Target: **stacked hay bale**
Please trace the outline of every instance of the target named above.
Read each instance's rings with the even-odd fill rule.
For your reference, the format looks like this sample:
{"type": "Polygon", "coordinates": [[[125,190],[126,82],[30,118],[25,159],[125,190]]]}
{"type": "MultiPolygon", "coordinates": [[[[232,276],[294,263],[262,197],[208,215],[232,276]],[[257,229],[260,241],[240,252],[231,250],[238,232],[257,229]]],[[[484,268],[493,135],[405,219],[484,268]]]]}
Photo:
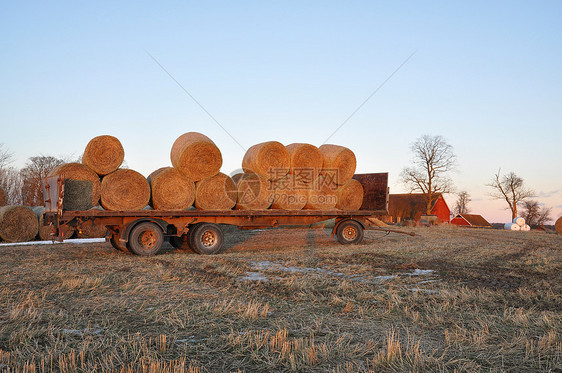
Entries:
{"type": "Polygon", "coordinates": [[[558,234],[562,235],[562,217],[559,217],[555,223],[555,229],[558,234]]]}
{"type": "Polygon", "coordinates": [[[263,176],[253,173],[240,173],[231,177],[236,184],[237,194],[237,202],[235,208],[243,210],[261,210],[268,209],[273,202],[274,194],[273,188],[271,188],[270,182],[263,176]]]}
{"type": "Polygon", "coordinates": [[[526,224],[525,219],[521,217],[515,217],[511,223],[507,223],[503,226],[505,230],[516,231],[529,231],[531,230],[530,226],[526,224]]]}
{"type": "Polygon", "coordinates": [[[220,150],[212,140],[203,134],[195,132],[188,132],[178,137],[172,146],[170,156],[173,167],[187,179],[185,182],[195,183],[194,198],[189,198],[187,188],[177,196],[192,202],[184,205],[186,209],[193,203],[198,210],[229,210],[235,206],[237,198],[236,184],[230,177],[220,172],[223,160],[220,150]]]}
{"type": "Polygon", "coordinates": [[[24,242],[29,241],[35,238],[38,232],[38,220],[36,215],[31,208],[24,206],[4,206],[0,208],[0,237],[7,242],[24,242]]]}
{"type": "Polygon", "coordinates": [[[101,184],[99,176],[91,169],[86,165],[78,163],[68,163],[57,166],[47,176],[59,176],[64,178],[65,182],[65,194],[62,207],[66,210],[86,210],[99,204],[101,192],[101,184]]]}
{"type": "Polygon", "coordinates": [[[183,174],[177,169],[173,167],[164,167],[152,172],[148,178],[151,191],[151,205],[154,209],[161,210],[183,210],[187,209],[193,205],[195,198],[195,186],[194,182],[183,174]]]}

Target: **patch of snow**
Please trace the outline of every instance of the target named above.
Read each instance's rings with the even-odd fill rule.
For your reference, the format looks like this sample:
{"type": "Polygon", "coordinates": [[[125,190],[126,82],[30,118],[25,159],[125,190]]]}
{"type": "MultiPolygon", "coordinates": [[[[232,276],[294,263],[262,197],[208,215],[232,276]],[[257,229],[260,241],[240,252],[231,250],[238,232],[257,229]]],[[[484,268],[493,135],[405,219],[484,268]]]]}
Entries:
{"type": "Polygon", "coordinates": [[[86,328],[82,330],[72,329],[63,329],[60,331],[64,334],[75,335],[82,336],[85,334],[90,334],[97,335],[103,332],[103,329],[99,329],[93,330],[86,328]]]}
{"type": "Polygon", "coordinates": [[[413,272],[407,273],[406,274],[406,275],[411,276],[424,276],[433,274],[435,271],[433,270],[427,269],[419,269],[417,268],[412,271],[413,272]]]}
{"type": "Polygon", "coordinates": [[[407,290],[414,292],[422,292],[428,294],[437,294],[439,293],[438,290],[429,289],[415,288],[410,288],[407,290]]]}
{"type": "Polygon", "coordinates": [[[269,279],[259,272],[245,272],[247,276],[238,277],[237,280],[244,281],[252,281],[265,282],[269,281],[269,279]]]}
{"type": "MultiPolygon", "coordinates": [[[[11,246],[34,245],[43,245],[60,244],[60,242],[53,241],[49,240],[50,241],[31,241],[27,242],[7,243],[0,243],[0,246],[11,246]]],[[[62,243],[78,244],[93,243],[102,243],[106,242],[105,238],[89,238],[87,239],[68,239],[63,241],[62,243]]]]}
{"type": "Polygon", "coordinates": [[[382,275],[378,276],[375,276],[373,280],[375,281],[373,282],[382,282],[398,277],[395,275],[382,275]]]}

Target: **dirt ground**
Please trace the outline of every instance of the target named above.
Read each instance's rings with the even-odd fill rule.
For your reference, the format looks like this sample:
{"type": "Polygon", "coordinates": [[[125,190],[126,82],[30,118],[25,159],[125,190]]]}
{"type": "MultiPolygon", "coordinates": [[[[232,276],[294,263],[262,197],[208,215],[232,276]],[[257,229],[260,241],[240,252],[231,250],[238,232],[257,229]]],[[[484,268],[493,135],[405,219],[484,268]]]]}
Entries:
{"type": "Polygon", "coordinates": [[[554,234],[450,227],[409,228],[416,236],[367,231],[362,245],[340,246],[325,229],[307,229],[241,231],[226,228],[226,252],[213,256],[202,256],[173,248],[167,244],[161,255],[140,257],[115,251],[108,243],[0,246],[0,371],[121,372],[324,371],[339,372],[388,371],[562,371],[562,237],[554,234]]]}

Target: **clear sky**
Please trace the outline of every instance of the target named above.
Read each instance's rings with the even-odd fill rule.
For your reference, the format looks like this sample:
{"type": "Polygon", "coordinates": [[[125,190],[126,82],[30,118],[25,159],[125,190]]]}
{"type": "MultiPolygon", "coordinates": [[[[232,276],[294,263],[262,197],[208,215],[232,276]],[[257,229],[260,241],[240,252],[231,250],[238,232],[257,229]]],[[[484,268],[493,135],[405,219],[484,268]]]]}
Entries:
{"type": "MultiPolygon", "coordinates": [[[[0,14],[0,142],[15,154],[14,166],[21,167],[30,155],[79,156],[92,136],[111,133],[122,141],[128,166],[146,175],[160,167],[170,165],[169,152],[173,141],[183,132],[196,131],[211,137],[223,152],[225,174],[239,168],[244,152],[146,53],[150,53],[197,99],[244,148],[263,141],[304,142],[320,145],[412,52],[417,52],[329,141],[352,148],[358,159],[358,172],[389,172],[391,192],[405,192],[397,177],[410,158],[408,145],[424,134],[443,135],[454,148],[459,160],[457,172],[452,175],[458,190],[467,190],[472,196],[471,210],[496,223],[511,220],[505,202],[490,200],[486,184],[498,169],[518,173],[537,194],[538,200],[553,208],[555,219],[562,214],[562,1],[237,1],[171,1],[4,2],[0,14]]],[[[451,206],[456,196],[448,197],[451,206]]]]}

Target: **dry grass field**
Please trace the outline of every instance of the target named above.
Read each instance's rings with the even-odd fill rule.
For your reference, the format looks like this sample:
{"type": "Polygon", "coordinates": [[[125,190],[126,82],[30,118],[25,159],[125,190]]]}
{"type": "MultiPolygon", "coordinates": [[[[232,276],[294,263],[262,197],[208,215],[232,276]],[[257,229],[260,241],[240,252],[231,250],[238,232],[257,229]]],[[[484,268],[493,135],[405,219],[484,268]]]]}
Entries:
{"type": "Polygon", "coordinates": [[[108,244],[0,246],[0,372],[146,372],[307,371],[331,372],[400,371],[562,371],[562,237],[554,234],[446,227],[410,228],[417,236],[368,232],[362,245],[349,247],[337,244],[325,230],[228,231],[225,235],[229,249],[218,256],[201,256],[168,247],[155,257],[139,257],[118,252],[108,244]]]}

